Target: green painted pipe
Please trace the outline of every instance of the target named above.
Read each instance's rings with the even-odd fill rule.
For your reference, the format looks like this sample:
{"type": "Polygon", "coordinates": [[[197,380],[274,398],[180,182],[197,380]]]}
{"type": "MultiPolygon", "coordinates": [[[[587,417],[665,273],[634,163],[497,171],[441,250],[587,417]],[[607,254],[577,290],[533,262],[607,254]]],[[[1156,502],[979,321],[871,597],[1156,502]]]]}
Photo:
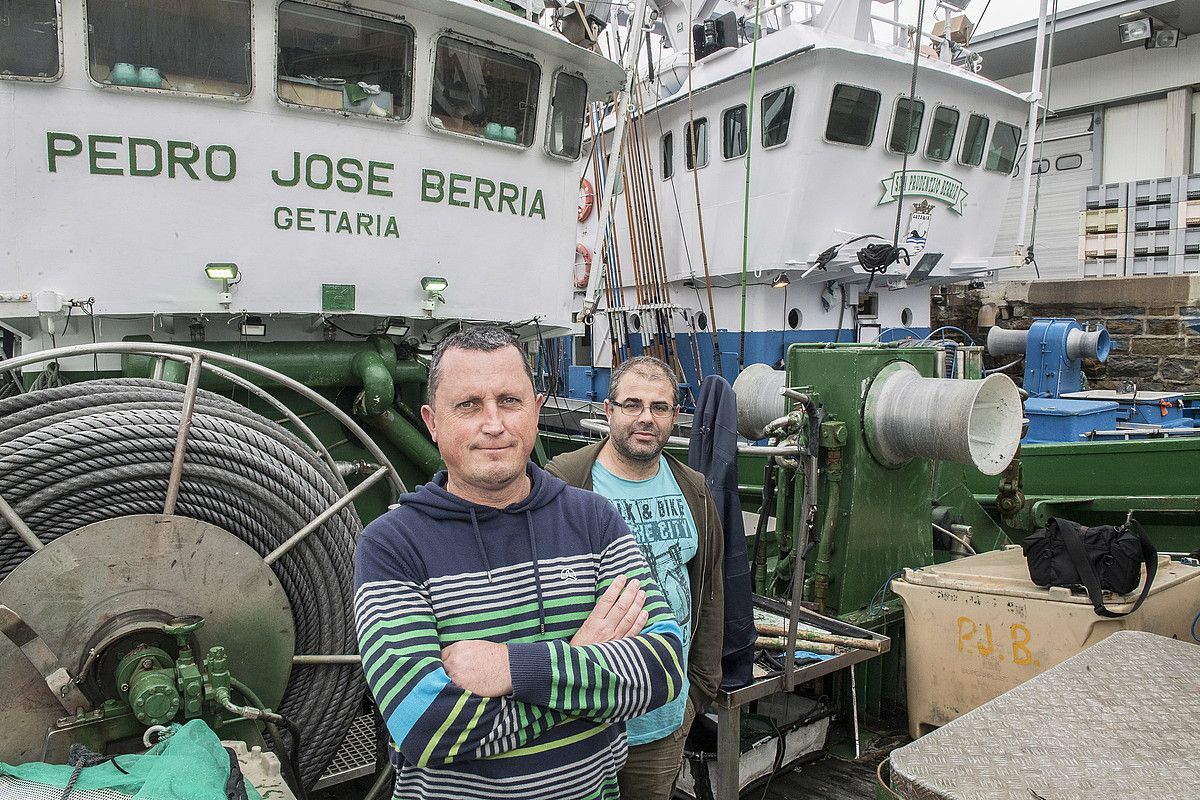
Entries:
{"type": "Polygon", "coordinates": [[[363,420],[407,456],[423,473],[430,476],[444,467],[439,451],[422,432],[401,415],[389,409],[379,414],[362,416],[363,420]]]}
{"type": "Polygon", "coordinates": [[[826,513],[823,521],[818,548],[818,555],[814,569],[813,598],[817,605],[819,613],[825,614],[829,586],[833,540],[837,527],[837,521],[840,515],[840,484],[842,475],[841,456],[840,450],[829,450],[825,476],[828,489],[825,504],[826,513]]]}
{"type": "MultiPolygon", "coordinates": [[[[359,371],[364,369],[364,361],[355,362],[360,356],[371,365],[367,370],[376,378],[377,366],[381,363],[393,383],[422,384],[427,383],[427,371],[424,365],[412,360],[398,361],[392,343],[384,337],[373,337],[359,342],[196,342],[187,344],[198,349],[240,357],[281,373],[312,388],[330,388],[358,385],[363,382],[359,371]]],[[[126,354],[122,356],[122,371],[125,376],[145,378],[152,374],[156,359],[151,356],[126,354]]],[[[206,373],[200,382],[203,388],[227,386],[227,382],[206,373]]],[[[172,362],[166,361],[164,379],[177,374],[172,362]]],[[[130,336],[125,341],[153,341],[149,336],[130,336]]],[[[257,385],[272,386],[272,382],[254,376],[253,380],[257,385]]]]}
{"type": "MultiPolygon", "coordinates": [[[[394,410],[397,383],[426,384],[428,375],[424,365],[411,360],[399,361],[391,342],[383,337],[372,337],[360,342],[204,342],[191,344],[198,349],[240,357],[283,374],[312,388],[332,388],[362,385],[362,391],[354,401],[354,412],[398,449],[426,474],[431,475],[444,466],[436,446],[414,425],[394,410]]],[[[125,354],[122,358],[123,374],[129,377],[148,377],[153,374],[156,359],[151,356],[125,354]]],[[[162,373],[163,380],[182,383],[186,380],[187,365],[166,359],[162,373]]],[[[201,381],[202,388],[219,388],[228,383],[206,371],[201,381]]],[[[242,375],[257,385],[268,387],[278,384],[256,375],[242,375]]],[[[127,337],[126,341],[153,341],[148,337],[127,337]]]]}

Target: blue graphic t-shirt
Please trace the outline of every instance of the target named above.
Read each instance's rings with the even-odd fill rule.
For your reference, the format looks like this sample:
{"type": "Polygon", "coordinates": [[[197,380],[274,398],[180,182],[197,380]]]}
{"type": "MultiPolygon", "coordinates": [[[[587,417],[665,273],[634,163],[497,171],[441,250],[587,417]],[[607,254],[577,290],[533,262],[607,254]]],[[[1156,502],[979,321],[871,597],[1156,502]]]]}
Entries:
{"type": "MultiPolygon", "coordinates": [[[[611,501],[630,528],[658,584],[672,608],[683,635],[684,670],[686,675],[686,657],[690,644],[692,614],[690,584],[687,565],[697,552],[698,534],[691,512],[665,459],[660,456],[658,473],[652,478],[640,481],[625,480],[611,473],[596,460],[592,469],[593,490],[611,501]]],[[[682,689],[674,702],[627,722],[629,745],[638,745],[659,740],[678,729],[683,723],[689,686],[685,677],[682,689]]]]}

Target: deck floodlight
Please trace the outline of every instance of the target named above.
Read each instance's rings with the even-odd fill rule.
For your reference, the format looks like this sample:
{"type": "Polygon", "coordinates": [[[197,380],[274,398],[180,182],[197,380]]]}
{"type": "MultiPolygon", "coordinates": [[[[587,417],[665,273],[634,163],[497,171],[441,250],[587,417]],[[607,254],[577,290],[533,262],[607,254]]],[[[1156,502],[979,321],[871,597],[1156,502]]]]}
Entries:
{"type": "Polygon", "coordinates": [[[1121,44],[1127,44],[1139,41],[1151,39],[1153,30],[1152,23],[1149,17],[1144,17],[1120,23],[1118,27],[1119,36],[1121,44]]]}
{"type": "Polygon", "coordinates": [[[1153,31],[1152,36],[1145,41],[1145,46],[1148,49],[1167,48],[1177,48],[1180,35],[1179,29],[1163,26],[1156,26],[1153,31]]]}
{"type": "Polygon", "coordinates": [[[237,280],[239,273],[237,265],[233,263],[211,263],[206,265],[205,272],[209,279],[231,282],[237,280]]]}
{"type": "Polygon", "coordinates": [[[445,277],[429,276],[424,276],[421,280],[421,285],[422,289],[426,294],[426,298],[422,305],[423,310],[427,316],[432,317],[438,302],[446,302],[442,294],[448,288],[448,281],[445,277]]]}
{"type": "Polygon", "coordinates": [[[410,329],[410,325],[402,318],[397,318],[393,319],[389,319],[385,329],[385,335],[391,336],[402,337],[406,336],[410,329]]]}
{"type": "Polygon", "coordinates": [[[790,278],[786,272],[781,272],[772,279],[772,288],[787,288],[790,284],[790,278]]]}
{"type": "Polygon", "coordinates": [[[266,335],[266,326],[261,317],[248,315],[242,321],[239,327],[240,334],[244,337],[261,337],[266,335]]]}
{"type": "Polygon", "coordinates": [[[442,277],[426,276],[421,278],[421,286],[423,291],[430,295],[439,295],[447,289],[448,285],[448,280],[442,277]]]}
{"type": "Polygon", "coordinates": [[[240,273],[237,265],[233,263],[210,263],[205,266],[205,274],[209,279],[221,282],[221,290],[218,297],[219,304],[227,308],[232,304],[232,295],[230,289],[231,285],[237,283],[240,279],[240,273]]]}

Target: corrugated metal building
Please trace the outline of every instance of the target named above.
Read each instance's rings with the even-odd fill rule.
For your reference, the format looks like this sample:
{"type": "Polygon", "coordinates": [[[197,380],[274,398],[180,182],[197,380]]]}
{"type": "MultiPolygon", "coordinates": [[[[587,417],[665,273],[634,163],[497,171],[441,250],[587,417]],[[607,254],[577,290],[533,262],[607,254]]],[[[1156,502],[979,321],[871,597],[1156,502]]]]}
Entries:
{"type": "MultiPolygon", "coordinates": [[[[1049,115],[1033,139],[1035,186],[1040,182],[1034,244],[1040,277],[1057,279],[1085,277],[1084,263],[1080,256],[1080,213],[1083,209],[1083,190],[1090,185],[1200,173],[1200,0],[1103,0],[1059,13],[1053,44],[1053,68],[1043,76],[1043,94],[1048,94],[1049,115]],[[1149,18],[1155,32],[1178,30],[1176,46],[1149,47],[1142,40],[1122,44],[1119,27],[1123,22],[1149,18]]],[[[1030,91],[1037,20],[981,34],[971,40],[969,47],[983,56],[982,73],[1016,91],[1030,91]]],[[[1010,198],[996,246],[996,256],[1008,256],[1018,240],[1017,229],[1023,180],[1018,176],[1012,183],[1010,198]]],[[[1027,280],[1036,278],[1032,266],[1000,273],[1000,279],[1027,280]]],[[[1166,45],[1170,33],[1157,42],[1166,45]]]]}

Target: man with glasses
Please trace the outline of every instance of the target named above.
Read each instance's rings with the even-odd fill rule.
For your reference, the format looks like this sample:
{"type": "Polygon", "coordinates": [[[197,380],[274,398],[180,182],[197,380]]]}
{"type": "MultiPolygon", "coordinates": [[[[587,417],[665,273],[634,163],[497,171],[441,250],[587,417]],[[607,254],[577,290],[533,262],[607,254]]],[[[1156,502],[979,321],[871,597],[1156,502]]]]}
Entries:
{"type": "Polygon", "coordinates": [[[695,715],[704,713],[716,694],[721,678],[723,615],[723,538],[719,517],[702,475],[663,451],[679,414],[675,372],[659,359],[643,356],[628,360],[613,371],[605,411],[610,428],[609,436],[599,443],[553,458],[546,470],[571,484],[601,494],[612,502],[631,529],[682,630],[688,688],[675,701],[628,722],[629,756],[619,775],[621,797],[636,800],[670,800],[681,763],[684,743],[695,715]]]}

